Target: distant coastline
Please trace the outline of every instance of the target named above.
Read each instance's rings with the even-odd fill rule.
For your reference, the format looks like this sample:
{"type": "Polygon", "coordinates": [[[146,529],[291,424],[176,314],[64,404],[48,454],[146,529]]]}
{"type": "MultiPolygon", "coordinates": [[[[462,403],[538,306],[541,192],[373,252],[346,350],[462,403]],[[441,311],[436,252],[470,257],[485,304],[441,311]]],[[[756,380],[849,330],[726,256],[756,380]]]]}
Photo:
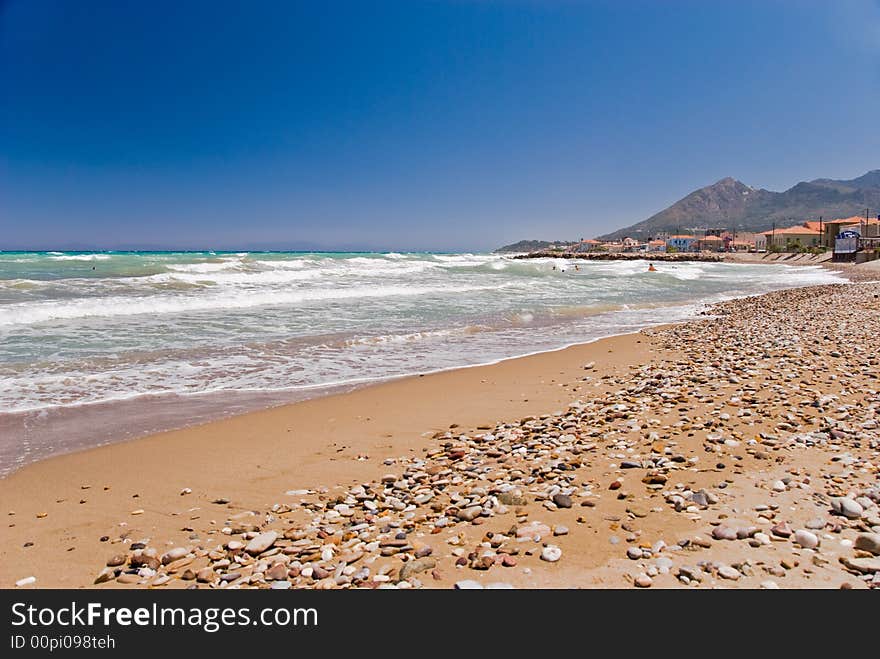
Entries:
{"type": "Polygon", "coordinates": [[[651,254],[643,253],[584,252],[537,251],[524,254],[512,255],[510,259],[556,258],[586,260],[591,261],[623,260],[627,261],[634,260],[677,262],[719,262],[724,260],[724,256],[720,254],[704,253],[655,253],[651,254]]]}

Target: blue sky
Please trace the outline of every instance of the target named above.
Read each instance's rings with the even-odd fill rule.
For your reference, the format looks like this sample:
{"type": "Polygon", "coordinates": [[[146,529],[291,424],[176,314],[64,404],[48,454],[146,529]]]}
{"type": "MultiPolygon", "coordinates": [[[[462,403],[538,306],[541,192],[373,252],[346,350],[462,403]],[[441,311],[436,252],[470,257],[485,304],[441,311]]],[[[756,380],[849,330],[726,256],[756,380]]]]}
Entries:
{"type": "Polygon", "coordinates": [[[233,2],[148,2],[0,0],[0,247],[337,248],[483,250],[524,238],[590,237],[644,219],[692,190],[729,175],[754,186],[777,190],[817,177],[850,178],[880,166],[880,2],[875,0],[809,1],[573,1],[233,2]]]}

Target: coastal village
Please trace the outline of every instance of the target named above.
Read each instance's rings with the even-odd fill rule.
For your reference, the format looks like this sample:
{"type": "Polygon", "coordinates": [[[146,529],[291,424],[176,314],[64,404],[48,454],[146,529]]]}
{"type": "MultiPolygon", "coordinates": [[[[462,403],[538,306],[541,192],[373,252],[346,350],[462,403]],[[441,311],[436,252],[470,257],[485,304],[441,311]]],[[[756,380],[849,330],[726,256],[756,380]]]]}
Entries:
{"type": "Polygon", "coordinates": [[[582,239],[576,242],[551,244],[543,251],[582,256],[648,255],[677,254],[684,255],[734,253],[802,253],[821,254],[831,252],[835,261],[850,261],[858,263],[876,259],[880,254],[880,214],[876,217],[854,216],[829,220],[806,220],[793,226],[777,227],[761,232],[741,232],[724,227],[710,227],[677,232],[657,232],[646,240],[627,237],[617,240],[582,239]]]}

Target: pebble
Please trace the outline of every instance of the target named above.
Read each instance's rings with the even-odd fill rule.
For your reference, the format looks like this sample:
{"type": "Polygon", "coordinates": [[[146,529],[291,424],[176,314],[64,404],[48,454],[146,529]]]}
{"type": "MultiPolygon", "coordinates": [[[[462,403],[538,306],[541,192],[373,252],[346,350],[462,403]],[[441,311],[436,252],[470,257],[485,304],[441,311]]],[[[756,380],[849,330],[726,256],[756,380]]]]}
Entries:
{"type": "Polygon", "coordinates": [[[253,556],[260,554],[264,552],[274,545],[279,536],[277,532],[273,530],[261,533],[251,539],[245,548],[245,551],[249,554],[253,556]]]}
{"type": "Polygon", "coordinates": [[[714,528],[712,532],[712,538],[719,540],[737,540],[738,535],[736,530],[724,525],[719,525],[714,528]]]}
{"type": "Polygon", "coordinates": [[[16,587],[23,587],[34,584],[36,581],[36,577],[31,576],[20,579],[14,583],[16,587]]]}
{"type": "Polygon", "coordinates": [[[454,589],[484,589],[481,583],[474,580],[463,580],[455,583],[454,589]]]}
{"type": "Polygon", "coordinates": [[[857,558],[841,557],[840,562],[850,569],[864,573],[875,573],[880,571],[880,558],[866,558],[868,557],[857,558]]]}
{"type": "Polygon", "coordinates": [[[701,490],[701,491],[691,493],[688,497],[688,500],[692,501],[695,504],[704,508],[709,506],[709,500],[706,491],[701,490]]]}
{"type": "Polygon", "coordinates": [[[551,528],[545,524],[534,522],[527,525],[516,528],[516,538],[526,538],[545,537],[551,535],[551,528]]]}
{"type": "Polygon", "coordinates": [[[832,499],[831,504],[832,511],[849,519],[857,519],[861,517],[864,511],[863,507],[859,503],[852,499],[847,497],[839,497],[832,499]]]}
{"type": "Polygon", "coordinates": [[[196,580],[201,583],[210,583],[214,580],[215,574],[212,568],[206,567],[199,570],[196,574],[196,580]]]}
{"type": "Polygon", "coordinates": [[[512,506],[523,506],[528,505],[528,499],[522,495],[521,491],[515,490],[511,490],[499,494],[497,498],[501,504],[512,506]]]}
{"type": "Polygon", "coordinates": [[[457,514],[458,519],[465,521],[471,521],[475,519],[480,516],[483,510],[482,506],[474,506],[461,510],[459,510],[457,514]]]}
{"type": "Polygon", "coordinates": [[[737,580],[741,577],[741,573],[733,567],[727,565],[723,565],[718,568],[718,573],[722,578],[730,580],[737,580]]]}
{"type": "Polygon", "coordinates": [[[183,547],[177,547],[163,554],[161,558],[161,562],[163,565],[167,565],[177,560],[186,556],[189,552],[189,550],[183,547]]]}
{"type": "Polygon", "coordinates": [[[570,496],[562,494],[555,494],[552,498],[555,505],[560,508],[572,508],[572,501],[570,496]]]}
{"type": "Polygon", "coordinates": [[[646,574],[642,573],[637,576],[634,580],[634,585],[639,588],[650,588],[654,581],[646,574]]]}
{"type": "Polygon", "coordinates": [[[880,555],[880,533],[863,533],[858,535],[853,545],[854,548],[860,550],[868,552],[874,555],[880,555]]]}
{"type": "Polygon", "coordinates": [[[406,562],[400,569],[399,576],[400,580],[405,580],[418,573],[433,569],[436,565],[436,560],[432,558],[422,558],[406,562]]]}
{"type": "Polygon", "coordinates": [[[664,570],[668,572],[674,565],[673,560],[667,557],[659,557],[655,562],[656,566],[662,571],[664,570]]]}
{"type": "Polygon", "coordinates": [[[643,554],[642,549],[635,547],[629,547],[626,552],[627,557],[633,560],[638,560],[642,558],[643,554]]]}
{"type": "Polygon", "coordinates": [[[545,561],[550,562],[555,562],[559,561],[562,555],[562,550],[558,546],[552,545],[548,545],[542,549],[540,558],[545,561]]]}
{"type": "Polygon", "coordinates": [[[805,530],[797,530],[794,534],[793,540],[801,546],[807,549],[812,549],[818,547],[820,543],[819,538],[812,532],[805,530]]]}
{"type": "Polygon", "coordinates": [[[780,522],[771,527],[771,533],[774,535],[785,538],[789,538],[793,533],[791,526],[786,522],[780,522]]]}
{"type": "Polygon", "coordinates": [[[266,577],[271,580],[286,580],[288,576],[288,570],[287,566],[283,563],[277,563],[269,569],[266,573],[266,577]]]}

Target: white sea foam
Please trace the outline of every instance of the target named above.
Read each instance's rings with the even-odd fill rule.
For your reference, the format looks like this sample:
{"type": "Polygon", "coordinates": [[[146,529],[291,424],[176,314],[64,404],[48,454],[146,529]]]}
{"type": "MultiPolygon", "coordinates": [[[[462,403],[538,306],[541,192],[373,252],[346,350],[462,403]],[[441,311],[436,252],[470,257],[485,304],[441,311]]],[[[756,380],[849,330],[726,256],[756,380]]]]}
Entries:
{"type": "Polygon", "coordinates": [[[112,256],[105,254],[87,254],[67,255],[61,254],[63,255],[55,255],[47,257],[56,261],[98,261],[109,260],[112,256]]]}
{"type": "Polygon", "coordinates": [[[94,299],[82,299],[60,302],[41,302],[6,305],[0,318],[0,326],[26,325],[56,320],[66,320],[78,318],[168,314],[209,311],[219,311],[281,305],[293,306],[305,302],[405,296],[446,295],[501,288],[497,286],[460,286],[438,287],[410,286],[357,286],[352,288],[326,289],[281,290],[251,293],[244,291],[217,296],[113,297],[94,299]]]}
{"type": "Polygon", "coordinates": [[[713,263],[655,263],[658,273],[648,273],[646,261],[572,261],[561,259],[515,260],[496,254],[415,254],[347,255],[239,253],[233,254],[30,254],[0,259],[0,411],[45,410],[160,395],[189,396],[220,392],[292,392],[491,362],[689,317],[705,302],[758,293],[784,287],[841,281],[820,267],[713,263]],[[81,261],[104,261],[91,277],[84,276],[81,261]]]}

